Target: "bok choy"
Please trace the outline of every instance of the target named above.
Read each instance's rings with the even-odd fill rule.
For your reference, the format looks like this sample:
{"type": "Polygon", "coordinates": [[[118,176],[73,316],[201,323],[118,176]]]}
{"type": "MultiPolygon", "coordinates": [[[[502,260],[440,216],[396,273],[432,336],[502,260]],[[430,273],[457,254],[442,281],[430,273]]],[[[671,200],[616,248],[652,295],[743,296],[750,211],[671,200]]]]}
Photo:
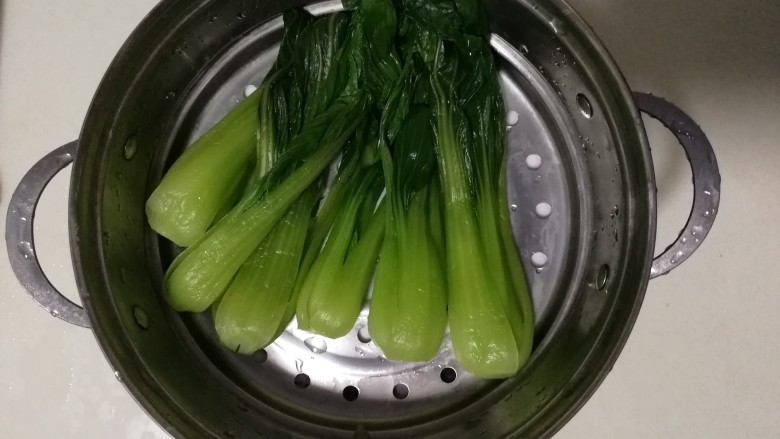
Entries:
{"type": "Polygon", "coordinates": [[[348,334],[354,328],[370,286],[368,325],[373,341],[390,361],[430,361],[444,342],[451,344],[459,364],[479,377],[498,378],[515,375],[531,355],[534,337],[533,307],[510,223],[507,198],[504,105],[490,43],[487,17],[480,0],[344,0],[345,11],[315,17],[299,8],[284,13],[285,29],[277,60],[260,87],[188,148],[168,171],[145,205],[151,228],[185,249],[166,270],[164,290],[167,301],[179,312],[203,312],[211,306],[218,339],[227,348],[247,355],[272,343],[295,320],[299,329],[334,338],[348,334]]]}

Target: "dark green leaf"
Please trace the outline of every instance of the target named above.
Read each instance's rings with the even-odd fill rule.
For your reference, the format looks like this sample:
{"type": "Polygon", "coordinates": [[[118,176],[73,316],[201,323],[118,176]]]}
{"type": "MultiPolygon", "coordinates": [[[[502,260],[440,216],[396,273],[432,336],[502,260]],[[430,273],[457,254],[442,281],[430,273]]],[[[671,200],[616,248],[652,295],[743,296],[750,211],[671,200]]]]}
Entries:
{"type": "Polygon", "coordinates": [[[395,167],[395,178],[397,188],[405,206],[409,203],[413,194],[429,184],[435,174],[437,164],[434,149],[435,140],[433,130],[433,122],[431,110],[427,105],[416,105],[411,107],[393,146],[393,160],[395,167]]]}

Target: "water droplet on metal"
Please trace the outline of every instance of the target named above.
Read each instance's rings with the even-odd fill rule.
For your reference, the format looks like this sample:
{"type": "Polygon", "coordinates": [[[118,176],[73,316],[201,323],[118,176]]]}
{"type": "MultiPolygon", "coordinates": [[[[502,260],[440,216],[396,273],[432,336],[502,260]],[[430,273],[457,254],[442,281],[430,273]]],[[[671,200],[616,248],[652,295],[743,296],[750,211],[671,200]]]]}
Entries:
{"type": "Polygon", "coordinates": [[[246,97],[247,97],[253,93],[257,90],[257,87],[251,84],[248,84],[243,90],[243,96],[246,97]]]}
{"type": "Polygon", "coordinates": [[[22,241],[18,244],[18,248],[20,252],[25,259],[29,259],[33,257],[35,253],[31,243],[28,241],[22,241]]]}
{"type": "Polygon", "coordinates": [[[520,45],[520,52],[525,55],[529,53],[529,51],[528,47],[524,44],[520,45]]]}
{"type": "Polygon", "coordinates": [[[317,336],[313,336],[306,339],[304,343],[311,351],[318,354],[323,353],[327,351],[327,345],[324,339],[317,336]]]}
{"type": "Polygon", "coordinates": [[[514,212],[517,211],[518,207],[516,204],[512,204],[511,206],[510,204],[510,210],[514,212]]]}
{"type": "Polygon", "coordinates": [[[296,359],[295,362],[295,366],[298,373],[303,373],[302,366],[303,368],[303,361],[300,359],[296,359]]]}
{"type": "Polygon", "coordinates": [[[115,371],[114,374],[115,378],[119,381],[120,381],[121,383],[122,379],[119,372],[117,371],[115,371]]]}

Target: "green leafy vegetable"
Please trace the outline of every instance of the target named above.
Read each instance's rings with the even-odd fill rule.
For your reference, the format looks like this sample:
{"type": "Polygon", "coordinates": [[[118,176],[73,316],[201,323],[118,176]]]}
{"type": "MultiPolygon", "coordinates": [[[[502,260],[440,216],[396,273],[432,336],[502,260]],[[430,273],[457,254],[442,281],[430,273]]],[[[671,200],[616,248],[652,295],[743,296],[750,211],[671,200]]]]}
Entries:
{"type": "Polygon", "coordinates": [[[424,38],[415,46],[423,55],[429,70],[436,121],[436,149],[442,183],[446,244],[449,324],[455,354],[464,368],[482,377],[503,377],[513,375],[528,358],[533,338],[533,322],[529,299],[517,253],[508,243],[508,219],[505,193],[503,104],[489,47],[481,7],[475,0],[404,0],[404,9],[413,22],[409,26],[424,37],[430,28],[437,39],[424,38]]]}
{"type": "Polygon", "coordinates": [[[146,214],[151,228],[180,246],[189,246],[203,236],[232,193],[238,188],[254,150],[256,140],[255,132],[258,126],[257,109],[260,100],[268,96],[262,87],[241,103],[229,114],[185,151],[172,166],[146,203],[146,214]]]}
{"type": "Polygon", "coordinates": [[[363,228],[358,227],[359,212],[367,205],[371,212],[377,203],[381,181],[378,168],[372,167],[353,175],[355,180],[342,208],[336,217],[327,239],[301,284],[296,313],[299,327],[332,338],[343,336],[353,327],[359,312],[372,275],[383,237],[385,218],[382,207],[366,221],[363,228]]]}
{"type": "MultiPolygon", "coordinates": [[[[358,96],[343,96],[318,118],[328,119],[331,123],[314,152],[294,171],[274,188],[257,200],[243,200],[221,221],[208,231],[204,237],[177,257],[166,273],[166,292],[169,303],[176,309],[182,311],[204,311],[223,293],[241,265],[257,247],[298,197],[314,182],[338,153],[365,113],[365,99],[358,96]]],[[[307,135],[305,127],[299,137],[307,135]]]]}
{"type": "Polygon", "coordinates": [[[533,308],[511,228],[507,203],[504,109],[484,8],[480,0],[343,0],[347,11],[315,17],[298,8],[284,13],[285,31],[275,64],[259,88],[188,149],[171,168],[146,204],[152,229],[186,248],[166,271],[164,293],[176,310],[200,312],[211,306],[220,343],[239,353],[251,353],[273,342],[296,315],[299,328],[333,338],[343,336],[353,328],[375,271],[368,323],[373,340],[390,360],[429,361],[439,350],[448,322],[453,348],[460,365],[480,378],[511,377],[529,358],[533,345],[533,308]]]}
{"type": "Polygon", "coordinates": [[[394,143],[393,158],[387,148],[382,149],[387,191],[386,199],[389,206],[385,240],[378,265],[371,302],[368,324],[372,338],[390,360],[428,361],[436,354],[442,342],[447,320],[446,284],[442,256],[431,227],[434,223],[428,219],[431,210],[439,208],[434,193],[438,188],[432,181],[436,175],[436,160],[433,150],[432,114],[428,106],[416,106],[411,108],[394,143]]]}
{"type": "MultiPolygon", "coordinates": [[[[286,29],[278,57],[273,67],[259,88],[239,104],[184,152],[169,169],[146,203],[146,213],[151,228],[180,246],[186,247],[193,244],[204,235],[210,226],[232,206],[225,203],[236,201],[232,194],[240,193],[256,146],[259,150],[262,143],[276,142],[287,137],[287,121],[279,107],[279,93],[274,88],[276,81],[287,73],[296,56],[295,47],[299,36],[311,22],[310,15],[293,10],[285,16],[286,29]]],[[[262,161],[269,158],[258,154],[258,159],[262,161]]],[[[300,89],[296,86],[287,88],[292,91],[300,89]]],[[[265,148],[271,154],[275,148],[265,148]]]]}
{"type": "Polygon", "coordinates": [[[295,203],[242,266],[219,302],[214,318],[216,331],[220,341],[227,347],[237,352],[249,354],[270,344],[276,337],[280,329],[286,326],[285,316],[297,275],[312,206],[316,192],[309,188],[295,203]]]}

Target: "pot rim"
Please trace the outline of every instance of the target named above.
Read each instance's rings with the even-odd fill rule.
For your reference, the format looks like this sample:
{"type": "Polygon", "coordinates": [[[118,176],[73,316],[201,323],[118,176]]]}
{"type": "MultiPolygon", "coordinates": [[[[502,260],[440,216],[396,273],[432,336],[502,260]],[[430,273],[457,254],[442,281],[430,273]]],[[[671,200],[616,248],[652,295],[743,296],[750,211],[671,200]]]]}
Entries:
{"type": "MultiPolygon", "coordinates": [[[[85,271],[94,257],[85,255],[81,246],[102,249],[98,257],[103,258],[102,248],[93,235],[83,232],[79,225],[79,218],[91,214],[81,206],[99,206],[100,195],[86,189],[90,187],[90,180],[105,171],[92,169],[85,165],[86,160],[77,153],[74,160],[69,205],[69,222],[72,258],[78,290],[100,348],[126,387],[140,405],[170,434],[177,437],[190,437],[203,430],[192,427],[199,424],[198,420],[184,411],[163,413],[153,401],[165,396],[157,395],[152,397],[135,385],[142,373],[138,365],[127,363],[117,352],[134,352],[127,340],[112,336],[106,327],[117,322],[103,321],[96,311],[90,298],[85,271]],[[120,350],[115,343],[122,343],[120,350]]],[[[640,142],[634,151],[641,152],[646,177],[647,216],[641,220],[647,224],[647,240],[654,244],[657,224],[656,211],[655,175],[648,142],[640,114],[624,77],[606,48],[587,24],[564,0],[546,0],[550,7],[566,15],[570,26],[586,38],[589,46],[601,60],[605,69],[610,73],[616,86],[615,93],[624,109],[629,110],[634,122],[633,128],[640,142]]],[[[632,297],[631,310],[622,326],[616,328],[614,320],[606,324],[599,340],[609,328],[617,333],[603,350],[607,355],[598,360],[599,371],[586,383],[578,383],[576,390],[569,396],[556,421],[545,426],[543,437],[551,436],[561,429],[591,397],[611,370],[626,342],[638,315],[650,277],[654,246],[649,244],[642,258],[644,262],[637,291],[632,297]]],[[[166,0],[154,7],[129,36],[109,66],[98,87],[88,110],[81,132],[81,140],[104,133],[95,134],[96,114],[104,112],[103,101],[116,90],[113,84],[125,76],[126,65],[133,60],[132,55],[138,42],[161,26],[167,27],[170,22],[164,19],[177,4],[177,0],[166,0]]],[[[209,3],[204,0],[190,9],[190,14],[195,14],[209,3]]],[[[521,3],[532,4],[537,2],[529,0],[520,0],[521,3]]],[[[177,404],[170,398],[165,398],[168,403],[177,404]]],[[[168,32],[176,32],[174,25],[168,32]]]]}

